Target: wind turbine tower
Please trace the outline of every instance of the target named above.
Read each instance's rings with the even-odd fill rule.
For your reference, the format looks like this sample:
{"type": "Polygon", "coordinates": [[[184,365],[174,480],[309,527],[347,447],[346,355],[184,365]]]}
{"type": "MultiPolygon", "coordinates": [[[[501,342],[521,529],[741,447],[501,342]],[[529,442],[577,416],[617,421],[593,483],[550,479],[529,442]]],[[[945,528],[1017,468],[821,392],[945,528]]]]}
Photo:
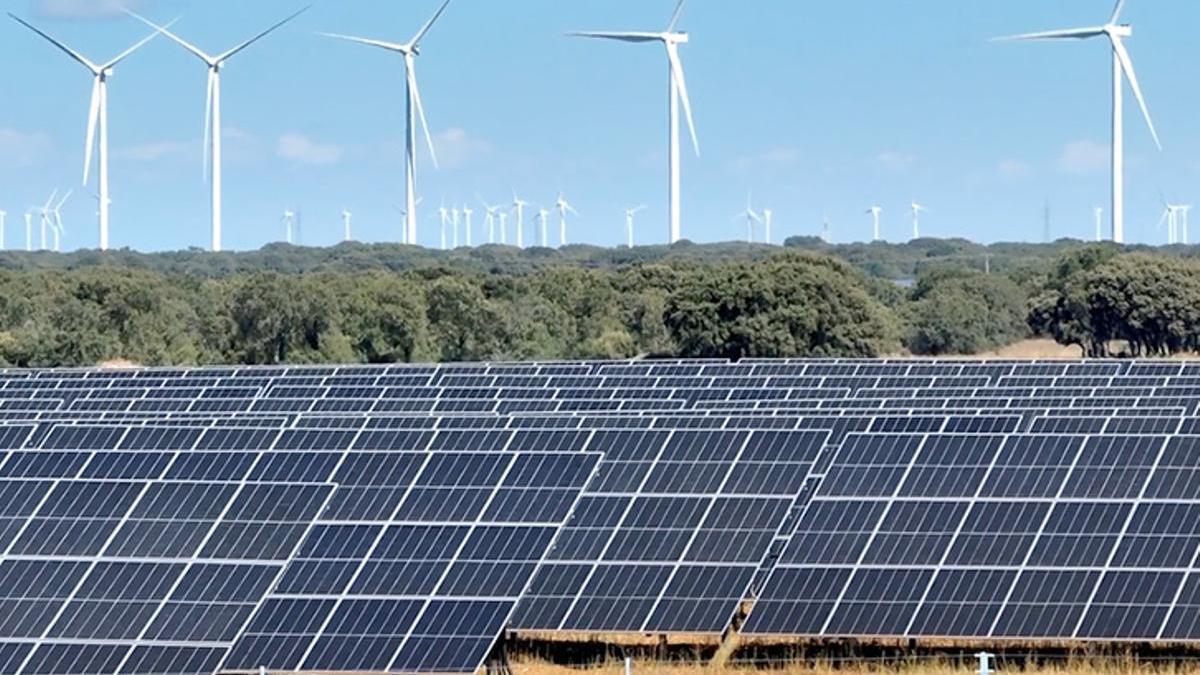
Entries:
{"type": "Polygon", "coordinates": [[[873,237],[872,241],[876,242],[881,241],[881,234],[880,219],[883,208],[877,205],[872,205],[865,213],[872,215],[873,227],[873,237]]]}
{"type": "Polygon", "coordinates": [[[628,248],[633,248],[634,244],[634,219],[636,215],[647,208],[647,206],[643,205],[630,209],[626,209],[625,211],[627,242],[628,248]]]}
{"type": "Polygon", "coordinates": [[[448,6],[451,0],[444,0],[434,14],[407,43],[396,43],[338,34],[326,33],[322,35],[381,49],[402,55],[405,64],[407,101],[406,116],[406,130],[405,243],[415,244],[417,240],[415,199],[416,191],[416,170],[417,122],[419,118],[434,168],[438,168],[436,153],[421,99],[415,71],[415,61],[420,52],[420,43],[448,6]]]}
{"type": "MultiPolygon", "coordinates": [[[[73,194],[73,189],[68,191],[52,208],[52,215],[53,219],[51,224],[53,236],[53,250],[57,252],[61,252],[61,244],[62,238],[65,234],[65,229],[61,209],[73,194]]],[[[0,240],[2,240],[2,233],[0,233],[0,240]]]]}
{"type": "Polygon", "coordinates": [[[538,213],[538,218],[540,233],[540,245],[544,248],[548,248],[548,218],[550,214],[550,210],[543,208],[539,208],[538,213]]]}
{"type": "Polygon", "coordinates": [[[765,208],[763,212],[764,231],[765,243],[769,245],[772,243],[772,235],[773,213],[773,209],[765,208]]]}
{"type": "Polygon", "coordinates": [[[530,204],[522,199],[520,199],[514,189],[512,208],[516,218],[515,225],[515,243],[518,248],[523,248],[524,209],[530,204]]]}
{"type": "MultiPolygon", "coordinates": [[[[507,226],[508,212],[502,210],[498,212],[500,241],[500,243],[506,245],[507,243],[507,226]]],[[[520,248],[520,228],[517,228],[517,244],[520,248]]]]}
{"type": "Polygon", "coordinates": [[[184,49],[200,59],[206,66],[208,73],[205,116],[204,157],[204,175],[208,177],[211,161],[211,251],[218,252],[222,250],[222,188],[222,137],[221,72],[228,60],[293,20],[310,8],[305,7],[260,33],[224,52],[215,55],[207,53],[168,30],[170,24],[162,27],[146,18],[130,12],[132,16],[157,29],[184,49]]]}
{"type": "Polygon", "coordinates": [[[1103,240],[1103,207],[1094,207],[1095,227],[1095,240],[1098,242],[1103,240]]]}
{"type": "Polygon", "coordinates": [[[926,211],[926,207],[914,201],[910,204],[911,208],[913,229],[913,240],[920,239],[920,216],[922,212],[926,211]]]}
{"type": "Polygon", "coordinates": [[[560,193],[555,203],[555,207],[559,214],[560,220],[560,247],[567,246],[567,214],[579,215],[575,209],[565,198],[560,191],[560,193]]]}
{"type": "Polygon", "coordinates": [[[352,241],[352,214],[347,208],[343,207],[341,214],[344,233],[344,241],[347,242],[352,241]]]}
{"type": "Polygon", "coordinates": [[[573,32],[572,36],[610,40],[629,43],[650,43],[661,42],[665,47],[669,64],[668,94],[669,150],[669,186],[668,195],[669,209],[669,244],[681,240],[680,175],[680,144],[679,133],[681,104],[686,117],[694,150],[698,158],[700,151],[682,64],[678,51],[679,45],[689,42],[688,33],[676,31],[686,0],[679,0],[666,30],[662,32],[573,32]]]}
{"type": "Polygon", "coordinates": [[[295,211],[289,209],[285,209],[281,221],[285,231],[285,240],[289,245],[294,244],[294,240],[297,218],[295,211]]]}
{"type": "Polygon", "coordinates": [[[465,243],[467,247],[472,247],[472,218],[474,211],[468,206],[464,206],[462,210],[464,222],[465,243]]]}
{"type": "Polygon", "coordinates": [[[1101,26],[1039,32],[1006,37],[998,40],[1080,40],[1102,37],[1107,38],[1111,44],[1112,62],[1112,136],[1111,177],[1112,201],[1111,206],[1112,240],[1117,243],[1124,243],[1124,140],[1123,109],[1124,79],[1128,78],[1129,83],[1156,146],[1162,148],[1134,69],[1131,58],[1124,44],[1124,39],[1132,37],[1133,27],[1128,24],[1117,24],[1126,0],[1118,0],[1108,22],[1101,26]]]}

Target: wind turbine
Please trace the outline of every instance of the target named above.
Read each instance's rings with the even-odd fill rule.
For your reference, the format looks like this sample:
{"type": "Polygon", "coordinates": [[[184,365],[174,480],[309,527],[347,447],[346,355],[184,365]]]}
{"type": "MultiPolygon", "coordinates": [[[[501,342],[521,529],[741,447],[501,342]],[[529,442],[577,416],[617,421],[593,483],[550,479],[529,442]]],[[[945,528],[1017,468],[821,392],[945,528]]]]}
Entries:
{"type": "Polygon", "coordinates": [[[93,153],[98,145],[98,173],[100,198],[99,223],[99,248],[107,251],[109,243],[109,204],[109,174],[108,83],[116,66],[159,34],[158,29],[109,61],[102,64],[96,64],[60,41],[9,12],[10,17],[52,44],[91,72],[93,81],[89,112],[83,178],[83,184],[88,185],[93,153]]]}
{"type": "Polygon", "coordinates": [[[132,12],[128,13],[150,26],[156,28],[170,39],[201,60],[206,65],[208,72],[205,118],[204,159],[204,175],[208,175],[211,160],[211,251],[218,252],[222,250],[222,128],[220,76],[222,70],[229,59],[307,11],[310,7],[305,7],[251,38],[224,52],[213,55],[207,53],[168,30],[170,24],[163,26],[132,12]]]}
{"type": "Polygon", "coordinates": [[[864,213],[871,214],[873,221],[873,241],[881,241],[880,218],[883,208],[877,205],[873,205],[864,213]]]}
{"type": "Polygon", "coordinates": [[[675,31],[686,1],[679,0],[666,30],[662,32],[573,32],[571,36],[612,40],[631,43],[646,43],[661,42],[666,49],[669,65],[668,107],[669,125],[669,244],[681,240],[680,171],[679,109],[681,103],[686,117],[694,150],[698,158],[700,154],[698,140],[681,60],[678,51],[679,45],[689,42],[688,33],[675,31]]]}
{"type": "Polygon", "coordinates": [[[347,208],[343,207],[341,214],[344,232],[344,241],[348,242],[352,240],[352,231],[351,227],[352,221],[352,214],[347,208]]]}
{"type": "Polygon", "coordinates": [[[1093,208],[1095,220],[1095,240],[1098,242],[1103,240],[1103,207],[1098,206],[1093,208]]]}
{"type": "Polygon", "coordinates": [[[438,208],[438,214],[440,218],[441,229],[440,230],[440,246],[441,250],[447,250],[447,231],[449,220],[449,211],[444,205],[438,208]]]}
{"type": "Polygon", "coordinates": [[[543,207],[538,209],[538,220],[540,232],[540,245],[544,248],[548,248],[548,218],[551,212],[547,209],[543,207]]]}
{"type": "Polygon", "coordinates": [[[761,218],[752,207],[752,195],[748,192],[746,209],[742,212],[734,216],[733,221],[736,222],[744,218],[747,229],[747,243],[753,243],[754,224],[761,222],[761,218]]]}
{"type": "Polygon", "coordinates": [[[53,236],[53,250],[57,252],[61,252],[61,240],[65,233],[65,229],[61,209],[73,194],[73,189],[68,191],[52,208],[52,215],[53,219],[51,224],[53,236]]]}
{"type": "Polygon", "coordinates": [[[496,241],[495,235],[496,231],[496,218],[497,214],[502,207],[489,205],[481,196],[479,198],[485,209],[485,223],[488,233],[488,243],[493,245],[496,241]]]}
{"type": "Polygon", "coordinates": [[[513,190],[513,198],[512,207],[516,218],[515,225],[515,243],[518,248],[523,248],[524,209],[530,204],[519,198],[515,190],[513,190]]]}
{"type": "MultiPolygon", "coordinates": [[[[506,245],[507,243],[507,226],[508,212],[504,211],[498,212],[500,236],[500,243],[506,245]]],[[[518,227],[517,234],[518,247],[520,244],[520,230],[518,227]]]]}
{"type": "Polygon", "coordinates": [[[322,33],[326,36],[378,48],[403,55],[406,73],[407,108],[406,113],[406,142],[405,243],[415,244],[417,240],[417,230],[415,202],[416,186],[416,123],[419,118],[435,169],[439,166],[436,153],[421,100],[415,70],[415,59],[420,53],[420,42],[447,7],[451,0],[444,0],[435,13],[407,43],[394,43],[339,34],[322,33]]]}
{"type": "Polygon", "coordinates": [[[913,240],[920,239],[920,214],[928,209],[915,201],[912,201],[910,207],[911,207],[913,230],[913,240]]]}
{"type": "Polygon", "coordinates": [[[1175,207],[1169,204],[1165,204],[1163,212],[1157,224],[1156,229],[1161,229],[1164,222],[1167,224],[1167,241],[1168,245],[1173,245],[1177,243],[1176,239],[1177,225],[1177,213],[1175,207]]]}
{"type": "Polygon", "coordinates": [[[1176,205],[1181,217],[1178,221],[1181,243],[1188,246],[1189,240],[1188,227],[1190,210],[1194,207],[1188,203],[1183,205],[1176,205]]]}
{"type": "Polygon", "coordinates": [[[634,247],[634,216],[647,208],[645,204],[631,209],[624,210],[626,222],[627,245],[629,249],[634,247]]]}
{"type": "Polygon", "coordinates": [[[822,232],[821,239],[827,243],[831,242],[831,222],[827,215],[823,215],[822,228],[822,232]]]}
{"type": "Polygon", "coordinates": [[[772,234],[773,210],[767,207],[763,212],[765,243],[769,245],[772,243],[772,234]]]}
{"type": "Polygon", "coordinates": [[[1132,25],[1117,23],[1126,0],[1117,0],[1114,10],[1107,23],[1101,26],[1040,32],[1006,37],[998,40],[1083,40],[1102,36],[1108,38],[1112,49],[1112,149],[1111,170],[1112,192],[1112,240],[1117,243],[1124,243],[1124,180],[1123,169],[1124,147],[1123,110],[1123,80],[1127,77],[1155,144],[1161,151],[1162,147],[1143,95],[1129,54],[1122,40],[1133,35],[1132,25]]]}
{"type": "Polygon", "coordinates": [[[560,247],[567,245],[567,214],[579,215],[575,209],[565,198],[561,192],[560,192],[555,204],[555,207],[559,214],[560,218],[560,247]]]}
{"type": "Polygon", "coordinates": [[[453,248],[458,249],[459,245],[460,209],[457,207],[451,207],[452,236],[453,248]]]}
{"type": "Polygon", "coordinates": [[[467,247],[472,247],[472,218],[474,211],[468,206],[463,206],[462,211],[464,221],[465,243],[467,247]]]}
{"type": "Polygon", "coordinates": [[[294,243],[294,236],[297,216],[294,210],[289,209],[285,209],[281,220],[283,227],[284,225],[286,241],[289,245],[294,243]]]}
{"type": "Polygon", "coordinates": [[[59,191],[55,189],[44,205],[38,209],[40,216],[39,227],[40,225],[40,245],[39,250],[47,250],[47,229],[53,227],[52,212],[53,214],[53,207],[59,191]]]}
{"type": "Polygon", "coordinates": [[[30,207],[30,209],[26,211],[25,216],[26,251],[29,252],[33,251],[33,230],[32,219],[37,207],[30,207]]]}

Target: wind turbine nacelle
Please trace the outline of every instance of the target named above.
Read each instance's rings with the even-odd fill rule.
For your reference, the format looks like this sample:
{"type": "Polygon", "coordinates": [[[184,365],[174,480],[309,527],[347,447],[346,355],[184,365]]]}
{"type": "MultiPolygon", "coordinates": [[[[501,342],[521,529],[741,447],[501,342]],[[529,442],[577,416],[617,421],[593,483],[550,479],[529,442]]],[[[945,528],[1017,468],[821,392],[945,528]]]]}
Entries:
{"type": "Polygon", "coordinates": [[[1133,26],[1129,24],[1120,24],[1116,25],[1112,25],[1108,27],[1108,32],[1113,36],[1120,38],[1130,38],[1133,34],[1133,26]]]}
{"type": "Polygon", "coordinates": [[[675,33],[669,33],[668,36],[669,41],[678,44],[683,44],[689,42],[689,36],[687,32],[677,32],[675,33]]]}

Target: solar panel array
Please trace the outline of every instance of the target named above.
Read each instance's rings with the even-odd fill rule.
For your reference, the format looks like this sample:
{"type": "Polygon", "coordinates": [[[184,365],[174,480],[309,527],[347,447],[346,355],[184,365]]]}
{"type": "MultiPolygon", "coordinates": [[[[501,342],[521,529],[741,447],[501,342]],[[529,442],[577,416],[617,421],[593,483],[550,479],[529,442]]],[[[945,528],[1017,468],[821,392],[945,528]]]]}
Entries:
{"type": "Polygon", "coordinates": [[[748,361],[583,362],[426,366],[154,369],[121,371],[0,371],[0,603],[0,672],[186,674],[226,671],[465,672],[479,668],[503,630],[578,633],[725,633],[750,600],[743,634],[795,637],[1200,640],[1200,579],[1192,571],[1200,554],[1199,365],[1180,362],[748,361]]]}

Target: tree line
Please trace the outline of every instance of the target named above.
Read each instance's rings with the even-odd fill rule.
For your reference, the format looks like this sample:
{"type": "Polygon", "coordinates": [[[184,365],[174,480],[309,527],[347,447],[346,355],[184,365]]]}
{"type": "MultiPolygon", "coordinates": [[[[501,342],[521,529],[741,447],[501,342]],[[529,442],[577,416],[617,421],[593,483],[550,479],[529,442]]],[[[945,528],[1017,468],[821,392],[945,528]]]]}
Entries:
{"type": "MultiPolygon", "coordinates": [[[[192,364],[363,363],[640,357],[868,357],[908,353],[924,355],[975,354],[1040,334],[1078,347],[1089,356],[1148,356],[1200,350],[1200,265],[1184,256],[1077,244],[1063,245],[1053,256],[1020,254],[981,268],[953,255],[933,255],[915,268],[912,282],[896,283],[843,256],[791,247],[721,248],[665,247],[654,254],[638,249],[607,253],[605,264],[570,259],[567,252],[494,250],[492,266],[477,264],[482,252],[459,253],[472,263],[434,256],[427,263],[395,262],[373,250],[379,265],[303,264],[292,270],[264,263],[258,269],[238,257],[194,255],[198,265],[215,266],[222,259],[238,261],[227,269],[203,274],[176,266],[178,254],[164,254],[168,261],[138,254],[137,263],[119,255],[81,254],[72,262],[41,254],[5,258],[23,263],[0,266],[0,365],[25,367],[82,366],[120,359],[148,365],[192,364]]],[[[277,253],[329,261],[349,254],[286,247],[277,253]]],[[[922,239],[925,251],[947,250],[922,239]]],[[[916,249],[884,246],[879,252],[916,249]]]]}

